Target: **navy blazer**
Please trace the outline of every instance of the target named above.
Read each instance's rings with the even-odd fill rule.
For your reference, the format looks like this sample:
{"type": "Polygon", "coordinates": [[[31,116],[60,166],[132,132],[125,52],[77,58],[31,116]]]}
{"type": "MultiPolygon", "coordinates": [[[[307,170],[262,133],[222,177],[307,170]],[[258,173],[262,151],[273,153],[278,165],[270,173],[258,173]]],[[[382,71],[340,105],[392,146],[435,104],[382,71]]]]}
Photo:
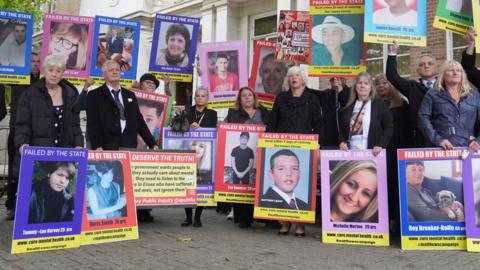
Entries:
{"type": "MultiPolygon", "coordinates": [[[[291,209],[292,209],[289,204],[289,202],[287,202],[275,191],[270,187],[265,194],[264,194],[260,197],[259,206],[261,207],[270,208],[291,209]]],[[[298,198],[295,198],[296,203],[298,208],[298,210],[310,210],[310,208],[307,203],[298,198]]]]}

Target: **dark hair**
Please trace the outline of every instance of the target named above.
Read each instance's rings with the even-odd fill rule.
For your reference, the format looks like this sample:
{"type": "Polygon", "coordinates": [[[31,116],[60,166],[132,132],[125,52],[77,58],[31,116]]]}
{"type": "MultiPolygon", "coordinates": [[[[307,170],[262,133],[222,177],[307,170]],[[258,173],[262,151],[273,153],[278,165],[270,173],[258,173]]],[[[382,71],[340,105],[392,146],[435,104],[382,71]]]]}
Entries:
{"type": "Polygon", "coordinates": [[[18,26],[23,26],[25,30],[27,29],[27,25],[26,24],[17,22],[17,23],[14,24],[14,28],[18,26]]]}
{"type": "Polygon", "coordinates": [[[296,158],[297,162],[300,162],[299,159],[296,154],[292,151],[288,149],[282,149],[273,154],[270,159],[270,169],[273,170],[274,166],[274,161],[277,157],[282,156],[291,156],[296,158]]]}
{"type": "Polygon", "coordinates": [[[186,44],[185,48],[185,52],[187,55],[190,49],[191,40],[190,39],[190,33],[188,29],[185,25],[181,24],[171,24],[166,33],[165,40],[165,41],[168,45],[168,40],[170,36],[177,34],[178,34],[182,35],[185,40],[186,44]]]}
{"type": "Polygon", "coordinates": [[[409,165],[419,165],[423,167],[425,167],[424,162],[420,160],[408,160],[410,161],[406,161],[406,163],[405,167],[409,165]]]}
{"type": "Polygon", "coordinates": [[[95,165],[96,171],[102,174],[104,174],[111,170],[115,169],[113,168],[115,167],[111,166],[110,162],[108,163],[104,162],[100,162],[95,165]]]}
{"type": "Polygon", "coordinates": [[[223,58],[227,59],[228,62],[229,58],[227,55],[228,54],[220,53],[216,55],[216,59],[223,58]]]}
{"type": "Polygon", "coordinates": [[[247,86],[243,87],[241,87],[238,92],[236,100],[234,105],[234,109],[239,110],[242,108],[241,103],[241,94],[244,90],[248,90],[253,94],[254,98],[254,107],[256,110],[260,106],[257,99],[257,96],[254,90],[247,86]]]}
{"type": "Polygon", "coordinates": [[[151,108],[155,108],[156,109],[156,113],[158,117],[160,117],[164,109],[164,104],[162,103],[156,102],[149,100],[138,100],[138,107],[143,106],[151,108]]]}
{"type": "Polygon", "coordinates": [[[39,56],[39,53],[35,52],[31,52],[31,55],[39,56]]]}
{"type": "Polygon", "coordinates": [[[54,172],[59,168],[61,167],[65,167],[66,168],[68,173],[69,173],[69,178],[70,180],[75,176],[76,172],[76,170],[75,163],[71,162],[57,161],[59,162],[51,162],[47,168],[47,173],[50,174],[54,172]]]}
{"type": "Polygon", "coordinates": [[[249,133],[247,132],[241,132],[240,137],[240,138],[243,137],[247,137],[248,140],[250,137],[249,133]]]}

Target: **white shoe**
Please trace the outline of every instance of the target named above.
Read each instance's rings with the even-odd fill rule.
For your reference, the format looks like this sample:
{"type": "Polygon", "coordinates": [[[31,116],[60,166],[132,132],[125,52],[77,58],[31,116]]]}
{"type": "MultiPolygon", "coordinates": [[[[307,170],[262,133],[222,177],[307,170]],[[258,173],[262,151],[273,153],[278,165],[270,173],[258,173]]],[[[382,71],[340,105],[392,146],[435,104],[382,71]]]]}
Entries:
{"type": "Polygon", "coordinates": [[[234,213],[233,209],[232,209],[229,214],[228,214],[226,218],[228,219],[226,220],[232,220],[234,217],[234,213]]]}

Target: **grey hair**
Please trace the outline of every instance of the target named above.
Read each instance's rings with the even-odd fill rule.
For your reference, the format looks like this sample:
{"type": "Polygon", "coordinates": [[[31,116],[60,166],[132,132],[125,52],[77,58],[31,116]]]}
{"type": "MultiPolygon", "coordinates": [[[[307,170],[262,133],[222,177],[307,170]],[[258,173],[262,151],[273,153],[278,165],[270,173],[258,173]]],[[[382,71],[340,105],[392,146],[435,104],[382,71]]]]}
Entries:
{"type": "Polygon", "coordinates": [[[115,63],[116,64],[120,66],[121,65],[117,62],[113,60],[108,60],[104,62],[101,68],[102,74],[106,72],[105,71],[107,70],[108,65],[115,63]]]}
{"type": "Polygon", "coordinates": [[[43,68],[45,68],[49,66],[55,66],[60,68],[65,71],[66,67],[66,61],[64,57],[57,55],[48,55],[45,59],[42,65],[43,68]]]}
{"type": "Polygon", "coordinates": [[[424,52],[417,55],[416,60],[416,66],[418,67],[420,66],[420,62],[423,57],[428,57],[433,60],[435,66],[436,64],[437,66],[437,61],[435,56],[432,53],[428,52],[424,52]]]}
{"type": "Polygon", "coordinates": [[[206,87],[201,86],[199,87],[195,90],[195,93],[199,91],[205,91],[207,94],[208,97],[209,91],[206,87]]]}
{"type": "Polygon", "coordinates": [[[287,72],[287,78],[288,78],[293,75],[299,74],[301,75],[304,82],[305,87],[308,81],[308,80],[307,76],[299,66],[293,66],[289,68],[287,72]]]}

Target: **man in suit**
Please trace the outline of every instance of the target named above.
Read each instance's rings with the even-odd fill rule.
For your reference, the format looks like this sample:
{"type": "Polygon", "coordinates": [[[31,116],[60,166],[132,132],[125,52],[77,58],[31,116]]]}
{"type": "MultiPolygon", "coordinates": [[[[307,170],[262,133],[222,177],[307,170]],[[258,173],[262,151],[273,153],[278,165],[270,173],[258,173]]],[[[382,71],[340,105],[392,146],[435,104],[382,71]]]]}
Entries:
{"type": "Polygon", "coordinates": [[[290,150],[286,149],[282,149],[273,154],[270,159],[270,169],[268,173],[269,178],[274,182],[274,186],[269,188],[260,198],[260,207],[302,210],[309,210],[310,208],[308,204],[295,196],[294,191],[300,180],[301,174],[299,160],[296,154],[290,150]]]}
{"type": "Polygon", "coordinates": [[[111,31],[111,36],[108,42],[108,49],[110,57],[111,57],[115,54],[120,54],[120,56],[123,52],[123,38],[119,37],[118,37],[116,28],[112,28],[111,31]]]}
{"type": "MultiPolygon", "coordinates": [[[[118,150],[120,147],[125,148],[136,148],[137,144],[137,133],[141,136],[144,142],[151,148],[158,149],[156,142],[146,123],[141,113],[134,93],[120,86],[120,66],[116,61],[108,60],[102,65],[102,71],[105,82],[102,86],[89,92],[87,96],[87,131],[91,144],[91,149],[98,150],[118,150]]],[[[137,211],[137,216],[139,221],[152,222],[153,220],[149,210],[142,209],[137,211]]]]}

